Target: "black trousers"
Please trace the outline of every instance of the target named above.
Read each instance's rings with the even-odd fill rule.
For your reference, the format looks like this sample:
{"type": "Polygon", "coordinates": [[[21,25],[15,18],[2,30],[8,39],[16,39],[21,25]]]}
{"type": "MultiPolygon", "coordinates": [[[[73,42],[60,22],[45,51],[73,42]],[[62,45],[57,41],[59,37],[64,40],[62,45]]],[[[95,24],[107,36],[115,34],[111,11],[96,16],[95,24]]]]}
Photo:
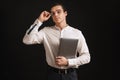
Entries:
{"type": "Polygon", "coordinates": [[[48,73],[47,80],[78,80],[78,78],[77,74],[76,69],[73,69],[73,70],[66,73],[62,72],[64,73],[60,73],[48,67],[48,73]]]}

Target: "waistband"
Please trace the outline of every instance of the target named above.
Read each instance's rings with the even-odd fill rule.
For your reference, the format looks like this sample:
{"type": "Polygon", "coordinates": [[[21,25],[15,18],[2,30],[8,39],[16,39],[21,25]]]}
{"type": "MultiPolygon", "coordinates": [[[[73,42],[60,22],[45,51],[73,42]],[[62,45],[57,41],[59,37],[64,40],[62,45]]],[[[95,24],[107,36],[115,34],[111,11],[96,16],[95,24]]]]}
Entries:
{"type": "Polygon", "coordinates": [[[53,71],[59,74],[66,74],[76,71],[76,68],[74,68],[62,69],[55,68],[48,65],[48,69],[53,71]]]}

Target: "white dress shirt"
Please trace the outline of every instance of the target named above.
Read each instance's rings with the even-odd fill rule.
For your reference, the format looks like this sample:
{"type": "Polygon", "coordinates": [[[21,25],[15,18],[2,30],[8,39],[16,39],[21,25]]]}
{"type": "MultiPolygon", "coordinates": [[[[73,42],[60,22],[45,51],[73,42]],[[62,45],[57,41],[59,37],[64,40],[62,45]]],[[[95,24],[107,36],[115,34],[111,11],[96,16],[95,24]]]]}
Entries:
{"type": "Polygon", "coordinates": [[[59,40],[61,38],[76,38],[80,41],[78,41],[77,52],[75,55],[76,55],[76,57],[71,59],[68,59],[68,66],[63,66],[63,68],[67,68],[71,67],[78,68],[78,66],[89,63],[90,61],[90,55],[88,47],[86,43],[86,41],[81,31],[70,26],[69,25],[61,30],[60,31],[59,27],[55,26],[45,27],[39,31],[38,30],[41,25],[42,25],[42,21],[41,23],[37,18],[35,21],[28,30],[27,30],[25,35],[23,39],[23,43],[24,43],[28,45],[33,44],[39,44],[43,43],[45,50],[46,56],[46,60],[48,64],[49,65],[56,68],[61,68],[55,64],[55,58],[57,55],[59,44],[60,43],[59,40]],[[77,53],[79,53],[79,55],[77,58],[77,53]],[[29,32],[30,31],[31,29],[31,32],[29,32]],[[28,35],[28,31],[29,33],[28,35]]]}

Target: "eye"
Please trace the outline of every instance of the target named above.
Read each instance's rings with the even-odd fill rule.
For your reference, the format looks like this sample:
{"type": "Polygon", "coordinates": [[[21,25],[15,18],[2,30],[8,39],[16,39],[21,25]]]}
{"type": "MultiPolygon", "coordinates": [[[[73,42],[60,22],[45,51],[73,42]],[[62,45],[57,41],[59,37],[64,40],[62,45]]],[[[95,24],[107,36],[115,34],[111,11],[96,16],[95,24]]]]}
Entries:
{"type": "Polygon", "coordinates": [[[57,13],[60,14],[61,12],[62,11],[58,10],[57,13]]]}
{"type": "Polygon", "coordinates": [[[56,10],[55,12],[51,12],[51,16],[54,16],[56,14],[61,14],[62,11],[60,10],[56,10]]]}

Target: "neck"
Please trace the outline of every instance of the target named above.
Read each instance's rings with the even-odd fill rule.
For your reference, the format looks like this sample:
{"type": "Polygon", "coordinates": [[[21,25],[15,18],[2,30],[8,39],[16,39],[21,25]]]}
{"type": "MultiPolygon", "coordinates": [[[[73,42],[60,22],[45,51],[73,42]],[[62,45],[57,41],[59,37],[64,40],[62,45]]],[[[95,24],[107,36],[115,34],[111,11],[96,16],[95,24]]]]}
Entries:
{"type": "Polygon", "coordinates": [[[66,27],[67,27],[67,23],[65,22],[63,23],[59,23],[55,25],[58,26],[60,29],[61,30],[66,27]]]}

